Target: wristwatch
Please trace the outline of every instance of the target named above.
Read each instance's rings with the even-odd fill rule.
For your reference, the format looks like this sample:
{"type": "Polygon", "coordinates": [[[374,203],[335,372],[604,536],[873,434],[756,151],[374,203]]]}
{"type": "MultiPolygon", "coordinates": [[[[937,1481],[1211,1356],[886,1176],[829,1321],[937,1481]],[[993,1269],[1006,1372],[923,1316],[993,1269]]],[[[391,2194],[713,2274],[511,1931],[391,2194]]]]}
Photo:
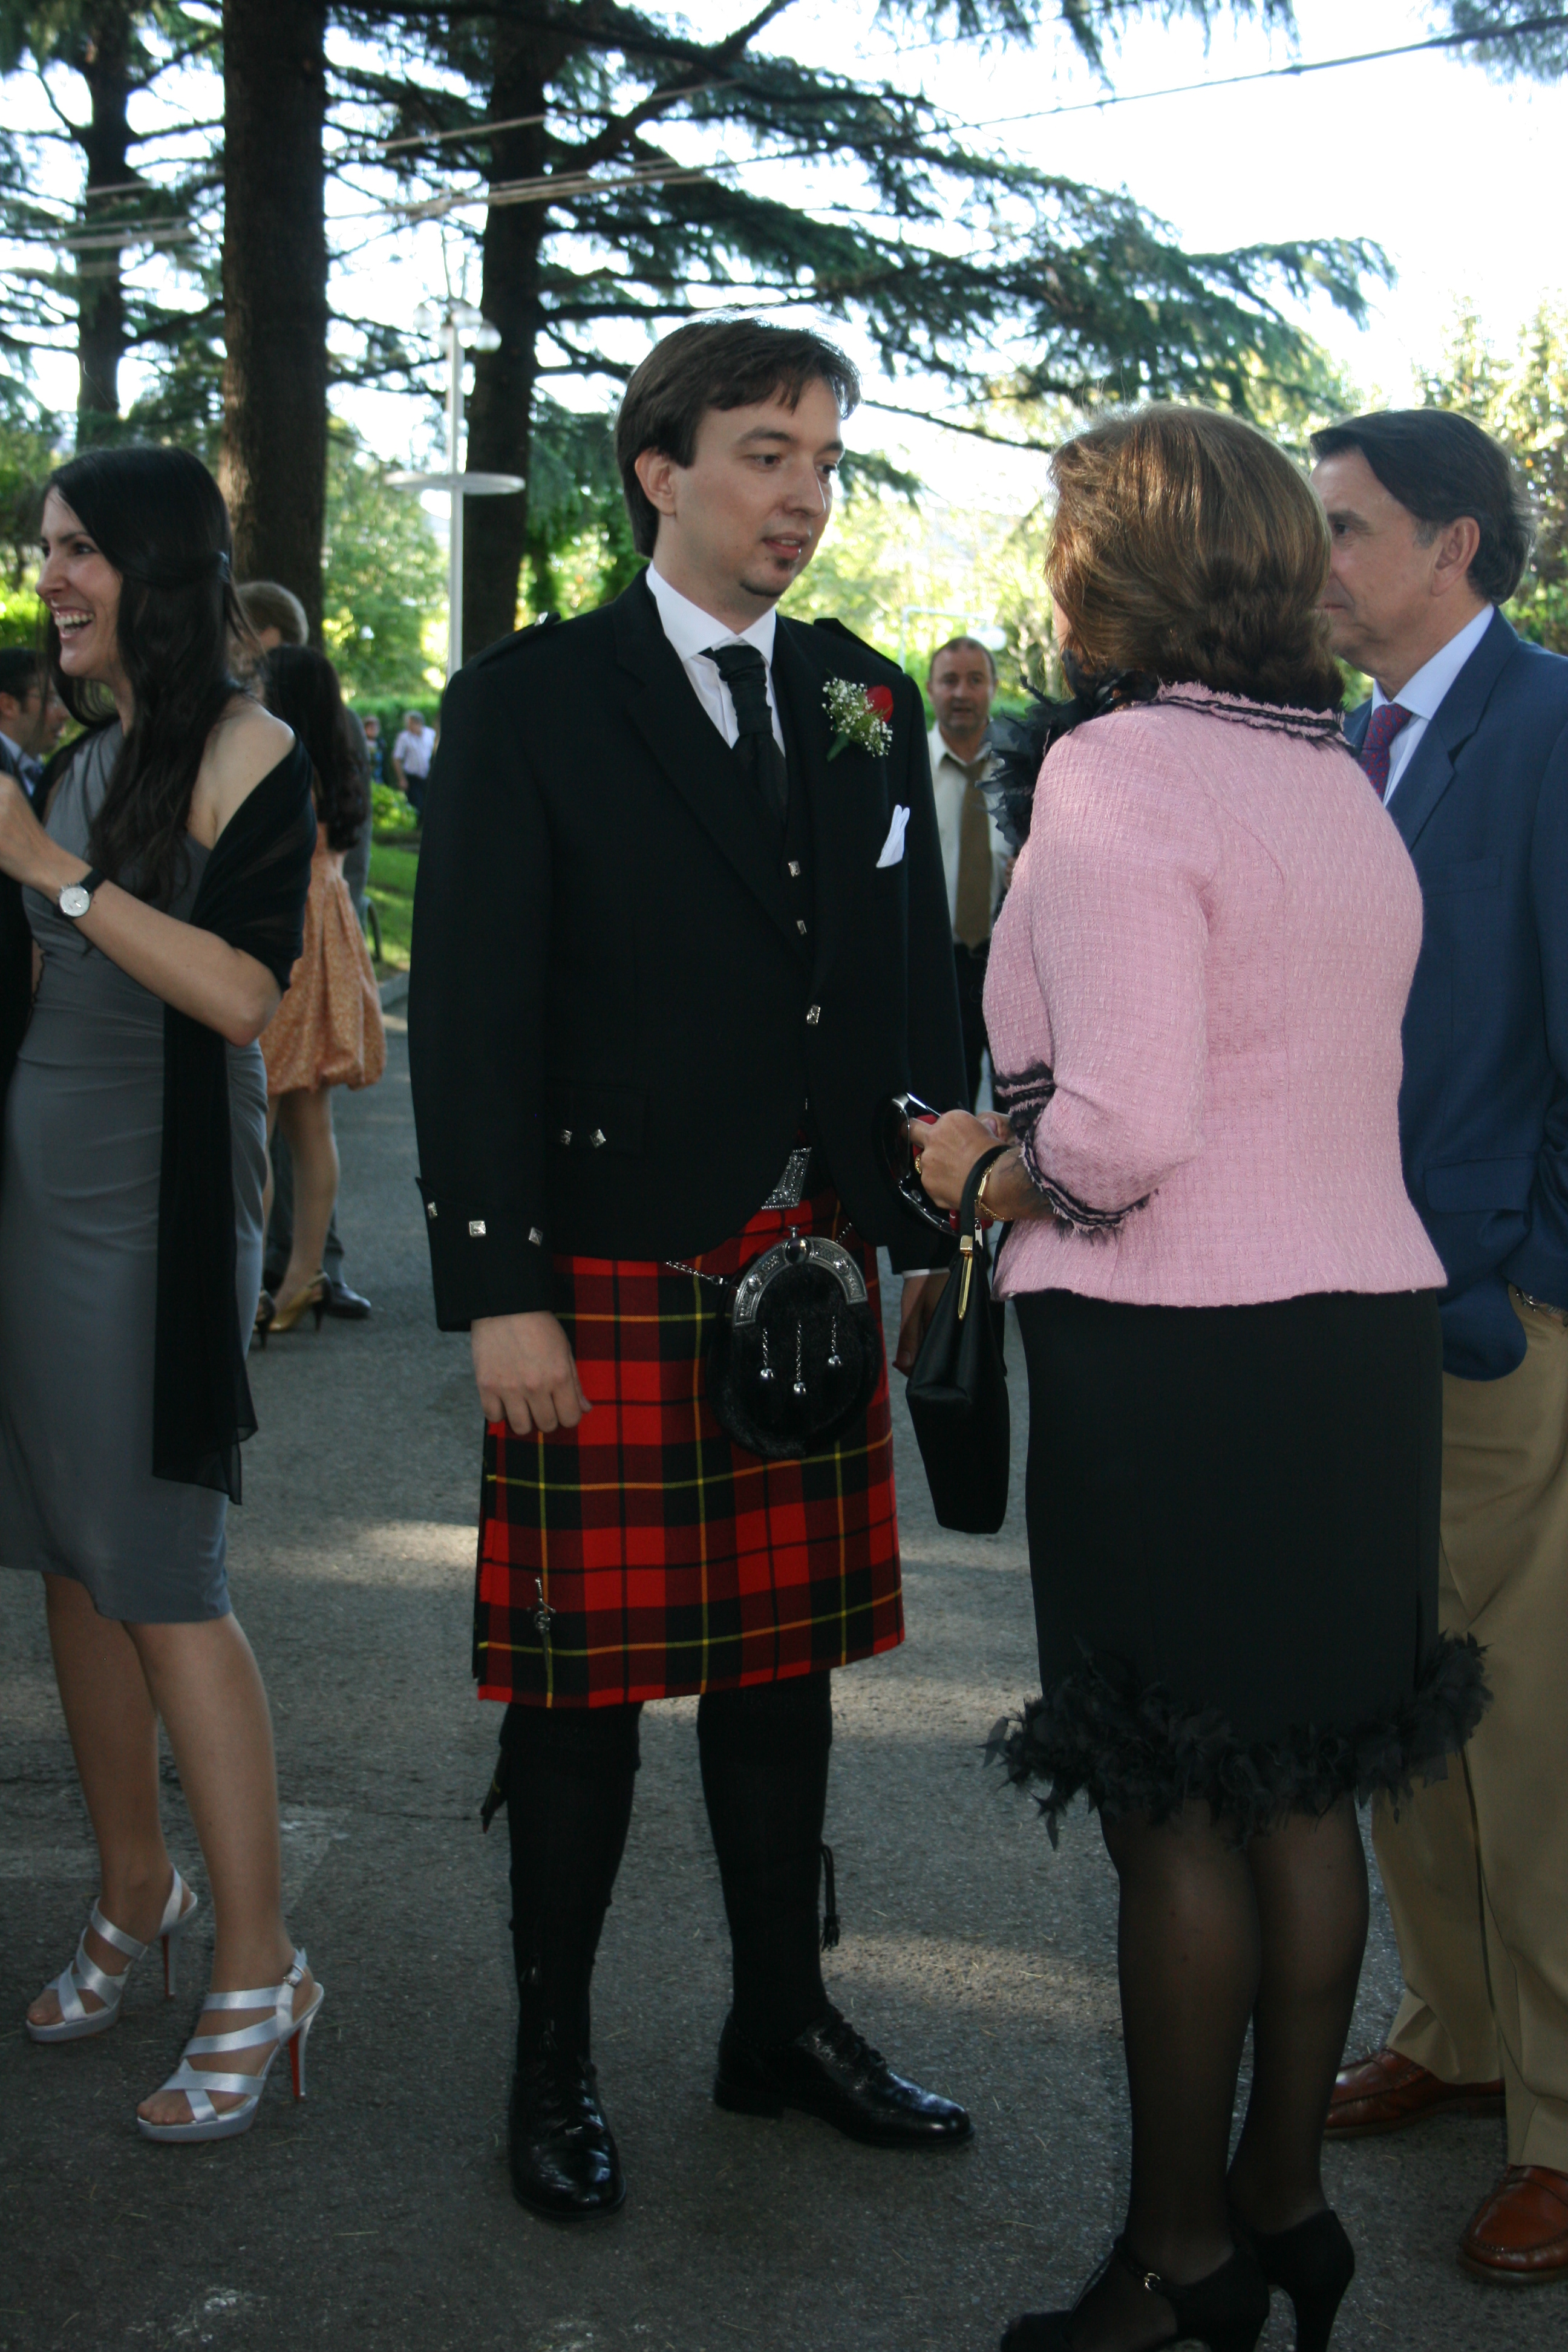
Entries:
{"type": "Polygon", "coordinates": [[[79,881],[65,886],[58,894],[58,904],[62,915],[78,921],[89,912],[95,889],[105,879],[100,871],[93,867],[79,881]]]}

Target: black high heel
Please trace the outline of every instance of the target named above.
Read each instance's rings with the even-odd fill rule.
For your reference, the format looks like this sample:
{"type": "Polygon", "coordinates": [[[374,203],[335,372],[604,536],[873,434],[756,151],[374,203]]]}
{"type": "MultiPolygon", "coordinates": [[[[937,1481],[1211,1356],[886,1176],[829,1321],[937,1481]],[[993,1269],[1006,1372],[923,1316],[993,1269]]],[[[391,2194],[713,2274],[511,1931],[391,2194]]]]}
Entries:
{"type": "MultiPolygon", "coordinates": [[[[1148,2292],[1163,2299],[1172,2307],[1175,2324],[1171,2333],[1160,2340],[1162,2347],[1192,2341],[1209,2347],[1209,2352],[1253,2352],[1268,2317],[1269,2299],[1265,2275],[1251,2242],[1243,2236],[1220,2269],[1190,2284],[1178,2284],[1139,2264],[1121,2237],[1079,2300],[1079,2305],[1114,2261],[1148,2292]]],[[[1075,2312],[1024,2315],[1011,2325],[1002,2341],[1002,2352],[1079,2352],[1069,2327],[1075,2312]]]]}
{"type": "Polygon", "coordinates": [[[1337,2311],[1355,2273],[1355,2257],[1351,2242],[1332,2209],[1325,2209],[1289,2230],[1267,2234],[1251,2229],[1233,2213],[1232,2222],[1238,2238],[1251,2245],[1266,2282],[1288,2293],[1294,2307],[1297,2329],[1296,2352],[1328,2352],[1337,2311]]]}

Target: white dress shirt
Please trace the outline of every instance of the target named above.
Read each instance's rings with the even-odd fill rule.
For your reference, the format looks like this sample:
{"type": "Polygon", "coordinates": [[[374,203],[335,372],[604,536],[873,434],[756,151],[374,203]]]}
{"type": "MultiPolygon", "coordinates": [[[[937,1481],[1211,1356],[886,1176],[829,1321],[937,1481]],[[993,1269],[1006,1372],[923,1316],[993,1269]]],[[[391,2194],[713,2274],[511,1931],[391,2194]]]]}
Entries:
{"type": "Polygon", "coordinates": [[[740,644],[753,647],[762,655],[774,739],[781,751],[786,749],[772,679],[772,666],[776,627],[776,610],[772,608],[741,633],[707,613],[668,583],[650,562],[646,575],[666,635],[678,655],[702,707],[731,747],[738,741],[739,728],[730,690],[707,651],[717,645],[740,644]]]}
{"type": "Polygon", "coordinates": [[[1393,740],[1390,750],[1389,776],[1384,797],[1384,806],[1390,802],[1429,723],[1463,668],[1482,640],[1493,616],[1494,607],[1489,604],[1432,656],[1392,698],[1373,681],[1373,711],[1392,699],[1413,715],[1393,740]]]}
{"type": "MultiPolygon", "coordinates": [[[[937,821],[949,905],[950,923],[955,919],[959,874],[962,808],[970,782],[964,769],[949,749],[939,724],[931,728],[928,740],[937,821]]],[[[990,817],[993,877],[992,909],[994,914],[1003,892],[1009,847],[994,814],[990,817]]]]}
{"type": "Polygon", "coordinates": [[[417,735],[408,729],[399,732],[393,748],[393,760],[406,774],[423,782],[428,777],[435,741],[434,730],[425,727],[417,735]]]}

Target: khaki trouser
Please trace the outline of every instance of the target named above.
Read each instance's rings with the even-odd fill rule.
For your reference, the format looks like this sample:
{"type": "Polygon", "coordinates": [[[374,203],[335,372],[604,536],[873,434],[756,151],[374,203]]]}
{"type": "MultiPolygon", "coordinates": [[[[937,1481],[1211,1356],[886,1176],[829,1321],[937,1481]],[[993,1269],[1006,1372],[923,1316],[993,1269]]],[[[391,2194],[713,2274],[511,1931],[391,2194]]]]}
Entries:
{"type": "Polygon", "coordinates": [[[1505,1379],[1483,1383],[1445,1375],[1440,1618],[1445,1632],[1473,1634],[1483,1647],[1492,1704],[1445,1782],[1419,1790],[1395,1820],[1385,1799],[1374,1810],[1374,1843],[1395,1927],[1406,1989],[1389,2045],[1447,2082],[1505,2081],[1510,2161],[1568,2170],[1568,1327],[1512,1294],[1528,1344],[1525,1360],[1505,1379]]]}

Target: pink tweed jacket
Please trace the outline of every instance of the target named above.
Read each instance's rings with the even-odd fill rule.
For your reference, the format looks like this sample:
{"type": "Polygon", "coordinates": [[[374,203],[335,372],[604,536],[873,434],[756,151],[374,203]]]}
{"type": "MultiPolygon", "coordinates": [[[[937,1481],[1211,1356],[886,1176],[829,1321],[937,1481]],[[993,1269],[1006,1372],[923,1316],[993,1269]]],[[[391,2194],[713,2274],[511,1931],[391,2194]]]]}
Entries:
{"type": "Polygon", "coordinates": [[[1180,1306],[1245,1304],[1324,1291],[1381,1292],[1441,1286],[1444,1273],[1404,1188],[1397,1124],[1402,1017],[1422,935],[1420,887],[1405,846],[1351,752],[1322,720],[1184,686],[1081,726],[1048,751],[1035,797],[1032,826],[994,935],[984,1001],[1000,1107],[1008,1111],[1053,1218],[1015,1225],[1002,1255],[997,1287],[1002,1296],[1057,1288],[1118,1301],[1180,1306]]]}

